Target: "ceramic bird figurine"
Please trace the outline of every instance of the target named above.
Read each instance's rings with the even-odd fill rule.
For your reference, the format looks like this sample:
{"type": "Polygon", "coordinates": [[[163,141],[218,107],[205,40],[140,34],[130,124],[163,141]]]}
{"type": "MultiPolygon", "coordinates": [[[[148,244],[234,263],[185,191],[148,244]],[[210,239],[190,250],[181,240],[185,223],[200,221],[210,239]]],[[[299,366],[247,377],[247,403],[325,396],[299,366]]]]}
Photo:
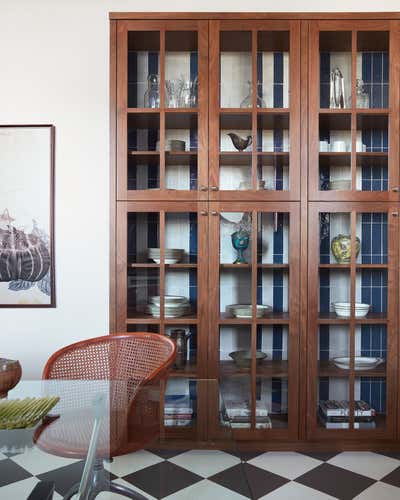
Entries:
{"type": "Polygon", "coordinates": [[[234,146],[238,151],[242,151],[246,149],[252,142],[252,136],[248,135],[246,139],[242,138],[236,134],[234,133],[228,133],[227,135],[230,137],[234,146]]]}

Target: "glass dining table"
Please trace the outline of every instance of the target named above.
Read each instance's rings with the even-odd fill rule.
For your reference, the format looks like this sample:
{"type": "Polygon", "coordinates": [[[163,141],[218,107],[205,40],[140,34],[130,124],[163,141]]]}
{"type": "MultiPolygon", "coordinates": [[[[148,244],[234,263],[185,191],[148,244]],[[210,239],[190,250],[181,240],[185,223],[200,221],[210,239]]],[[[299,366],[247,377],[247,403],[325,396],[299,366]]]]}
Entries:
{"type": "MultiPolygon", "coordinates": [[[[99,460],[109,462],[115,456],[115,450],[122,450],[126,453],[138,450],[130,446],[130,436],[141,431],[141,426],[154,429],[154,421],[149,424],[149,407],[159,405],[158,415],[164,415],[165,387],[157,385],[150,387],[144,399],[132,394],[129,380],[22,380],[8,395],[9,400],[35,397],[56,396],[60,398],[49,414],[32,428],[26,429],[0,429],[0,454],[11,456],[18,454],[31,454],[35,459],[48,461],[54,456],[77,459],[81,461],[78,484],[69,484],[70,489],[62,498],[72,498],[82,500],[93,499],[93,489],[99,487],[95,472],[99,460]],[[139,399],[139,404],[133,404],[139,399]],[[39,448],[40,453],[34,453],[39,448]]],[[[235,478],[248,498],[253,497],[246,473],[245,463],[241,460],[240,443],[236,440],[234,426],[227,418],[224,422],[220,436],[226,449],[238,457],[242,466],[235,478]]],[[[176,440],[170,440],[164,426],[164,421],[158,416],[157,429],[153,433],[146,448],[175,449],[176,440]]],[[[28,500],[52,500],[55,484],[41,480],[28,496],[28,500]]],[[[197,386],[197,390],[214,396],[219,392],[221,405],[222,397],[218,379],[198,379],[190,381],[197,386]]],[[[130,497],[125,488],[113,482],[113,477],[109,474],[109,484],[102,487],[112,493],[142,500],[147,497],[135,491],[130,497]]],[[[165,483],[171,480],[168,475],[161,472],[151,480],[161,482],[165,491],[165,483]]],[[[203,437],[199,433],[197,448],[207,447],[203,441],[203,437]]],[[[71,483],[76,482],[76,476],[71,479],[71,483]]],[[[54,498],[60,498],[56,492],[54,498]]],[[[154,410],[150,417],[154,418],[154,410]]]]}

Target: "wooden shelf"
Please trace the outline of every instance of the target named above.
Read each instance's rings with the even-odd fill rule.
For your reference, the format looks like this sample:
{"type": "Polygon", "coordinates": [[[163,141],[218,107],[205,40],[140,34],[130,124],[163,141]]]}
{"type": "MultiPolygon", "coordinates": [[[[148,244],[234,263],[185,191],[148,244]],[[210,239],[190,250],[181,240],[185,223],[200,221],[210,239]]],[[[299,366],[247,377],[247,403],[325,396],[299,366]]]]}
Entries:
{"type": "Polygon", "coordinates": [[[262,114],[285,114],[289,113],[289,108],[270,108],[251,107],[247,108],[219,108],[219,114],[251,114],[253,109],[257,111],[257,113],[262,114]]]}
{"type": "MultiPolygon", "coordinates": [[[[347,263],[343,264],[335,263],[331,263],[333,264],[319,264],[319,268],[322,269],[335,269],[333,270],[340,269],[350,269],[351,265],[347,263]]],[[[356,269],[388,269],[388,264],[356,264],[356,269]]]]}
{"type": "Polygon", "coordinates": [[[319,111],[320,114],[324,114],[328,113],[333,114],[347,114],[352,113],[368,115],[381,115],[390,113],[390,108],[354,108],[350,107],[348,108],[335,109],[331,108],[320,108],[319,111]]]}
{"type": "MultiPolygon", "coordinates": [[[[362,318],[355,318],[355,324],[386,324],[388,321],[386,313],[369,313],[366,317],[362,318]]],[[[329,313],[323,313],[319,314],[318,321],[319,324],[350,324],[350,318],[341,318],[337,316],[333,311],[329,313]]]]}
{"type": "MultiPolygon", "coordinates": [[[[335,366],[332,361],[319,361],[318,368],[318,373],[320,377],[348,377],[350,374],[350,370],[345,369],[341,369],[335,366]]],[[[382,363],[375,368],[370,370],[358,370],[354,372],[356,377],[386,377],[386,363],[382,363]]]]}
{"type": "Polygon", "coordinates": [[[188,361],[183,369],[179,369],[173,368],[172,369],[169,375],[170,377],[175,378],[196,378],[197,376],[197,367],[196,362],[192,361],[188,361]]]}
{"type": "MultiPolygon", "coordinates": [[[[170,269],[193,269],[197,268],[197,264],[193,263],[178,263],[174,264],[164,264],[165,268],[170,269]]],[[[129,265],[128,263],[128,268],[160,268],[161,266],[160,264],[154,263],[130,263],[129,265]]]]}
{"type": "MultiPolygon", "coordinates": [[[[256,376],[266,378],[287,378],[288,374],[288,360],[266,360],[256,364],[256,376]]],[[[219,363],[221,377],[222,376],[250,376],[251,370],[250,368],[241,369],[237,367],[234,361],[224,360],[219,363]]]]}
{"type": "Polygon", "coordinates": [[[161,152],[157,151],[144,151],[128,150],[128,157],[137,156],[159,156],[161,152]]]}
{"type": "MultiPolygon", "coordinates": [[[[126,324],[160,324],[162,319],[145,314],[132,313],[128,313],[126,321],[126,324]]],[[[162,321],[166,324],[197,324],[198,320],[196,315],[187,315],[177,318],[166,318],[162,321]]]]}
{"type": "MultiPolygon", "coordinates": [[[[251,269],[252,265],[251,263],[243,264],[223,263],[219,265],[221,269],[251,269]]],[[[257,268],[262,269],[289,269],[289,264],[274,264],[270,263],[272,264],[257,264],[257,268]]]]}
{"type": "MultiPolygon", "coordinates": [[[[260,318],[256,318],[256,324],[289,324],[290,320],[289,313],[270,313],[260,318]]],[[[251,325],[253,320],[249,318],[247,319],[237,318],[230,316],[226,313],[221,313],[220,315],[219,324],[224,325],[248,324],[251,325]]]]}

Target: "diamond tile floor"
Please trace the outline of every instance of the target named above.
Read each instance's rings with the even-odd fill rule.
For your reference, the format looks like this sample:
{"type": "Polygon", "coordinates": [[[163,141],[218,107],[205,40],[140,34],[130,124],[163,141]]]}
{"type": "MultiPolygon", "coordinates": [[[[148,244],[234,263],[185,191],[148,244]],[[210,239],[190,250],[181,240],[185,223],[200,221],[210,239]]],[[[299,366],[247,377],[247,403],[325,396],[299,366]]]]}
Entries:
{"type": "MultiPolygon", "coordinates": [[[[242,500],[249,499],[302,500],[347,499],[374,500],[398,500],[400,496],[400,453],[343,452],[339,453],[317,453],[275,452],[235,454],[221,451],[209,451],[195,450],[183,451],[144,450],[117,458],[106,466],[112,480],[135,489],[150,499],[187,500],[242,500]]],[[[0,500],[25,500],[39,480],[55,481],[55,500],[60,500],[69,488],[80,476],[84,464],[80,461],[58,458],[33,449],[22,454],[10,455],[0,454],[0,500]]],[[[98,496],[98,500],[117,500],[122,497],[107,492],[98,496]]]]}

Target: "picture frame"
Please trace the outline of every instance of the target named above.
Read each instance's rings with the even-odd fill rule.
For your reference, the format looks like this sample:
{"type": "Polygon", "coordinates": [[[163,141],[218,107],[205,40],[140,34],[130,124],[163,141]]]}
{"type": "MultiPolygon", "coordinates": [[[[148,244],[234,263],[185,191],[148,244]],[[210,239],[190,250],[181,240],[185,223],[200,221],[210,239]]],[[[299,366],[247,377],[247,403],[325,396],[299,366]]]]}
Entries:
{"type": "Polygon", "coordinates": [[[56,307],[55,286],[54,217],[55,140],[55,126],[51,124],[0,125],[0,308],[52,308],[56,307]]]}

